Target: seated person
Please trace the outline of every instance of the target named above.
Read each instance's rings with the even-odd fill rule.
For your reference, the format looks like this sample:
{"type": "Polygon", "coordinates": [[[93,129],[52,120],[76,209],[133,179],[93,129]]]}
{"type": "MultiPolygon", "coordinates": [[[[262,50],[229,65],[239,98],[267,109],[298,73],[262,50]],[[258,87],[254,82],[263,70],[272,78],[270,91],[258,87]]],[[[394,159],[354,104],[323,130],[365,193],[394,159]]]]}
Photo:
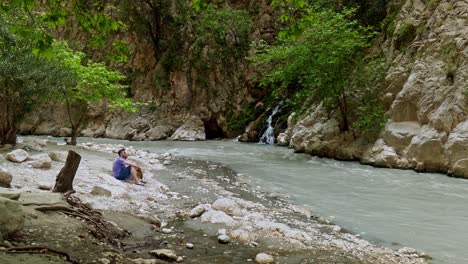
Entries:
{"type": "Polygon", "coordinates": [[[119,180],[129,180],[137,184],[141,184],[143,175],[140,167],[135,163],[127,160],[128,154],[125,149],[120,149],[118,152],[118,156],[113,164],[113,173],[115,178],[119,180]]]}

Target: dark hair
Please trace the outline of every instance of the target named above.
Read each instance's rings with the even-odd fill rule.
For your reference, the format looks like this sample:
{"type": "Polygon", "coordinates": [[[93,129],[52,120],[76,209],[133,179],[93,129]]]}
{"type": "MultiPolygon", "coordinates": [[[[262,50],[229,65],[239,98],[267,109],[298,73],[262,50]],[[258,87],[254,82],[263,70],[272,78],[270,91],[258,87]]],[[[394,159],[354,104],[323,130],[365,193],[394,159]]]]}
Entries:
{"type": "Polygon", "coordinates": [[[119,157],[120,157],[122,152],[127,151],[125,150],[127,149],[123,148],[119,150],[118,153],[119,157]]]}

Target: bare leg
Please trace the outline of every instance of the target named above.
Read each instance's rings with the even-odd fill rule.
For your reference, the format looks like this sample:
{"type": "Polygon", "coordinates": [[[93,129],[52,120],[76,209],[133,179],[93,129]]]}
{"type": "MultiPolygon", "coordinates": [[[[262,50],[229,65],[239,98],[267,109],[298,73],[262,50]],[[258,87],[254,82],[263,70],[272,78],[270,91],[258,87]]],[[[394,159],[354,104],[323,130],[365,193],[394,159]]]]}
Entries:
{"type": "Polygon", "coordinates": [[[131,177],[131,181],[136,182],[134,183],[139,183],[140,180],[139,179],[137,175],[137,170],[133,167],[131,167],[131,172],[130,170],[131,177]]]}
{"type": "Polygon", "coordinates": [[[137,177],[141,180],[143,180],[143,174],[141,168],[137,168],[136,170],[137,172],[137,177]]]}

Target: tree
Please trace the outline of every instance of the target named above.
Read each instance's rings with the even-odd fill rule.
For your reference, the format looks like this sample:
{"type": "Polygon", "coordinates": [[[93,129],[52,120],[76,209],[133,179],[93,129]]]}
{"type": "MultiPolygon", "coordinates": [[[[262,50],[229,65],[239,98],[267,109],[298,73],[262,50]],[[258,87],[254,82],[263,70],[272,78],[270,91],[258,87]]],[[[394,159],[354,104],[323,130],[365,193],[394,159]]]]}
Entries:
{"type": "Polygon", "coordinates": [[[309,7],[302,10],[301,18],[295,20],[293,30],[289,28],[279,35],[280,39],[276,45],[269,45],[262,42],[257,48],[257,53],[251,60],[260,67],[261,79],[261,85],[275,87],[273,92],[276,97],[286,96],[292,98],[289,103],[302,105],[308,101],[319,100],[329,109],[338,109],[341,117],[341,130],[346,131],[350,128],[349,115],[348,95],[346,85],[352,73],[355,62],[363,48],[367,47],[372,34],[362,27],[355,21],[349,19],[354,12],[349,8],[340,13],[327,9],[315,7],[309,7]]]}
{"type": "Polygon", "coordinates": [[[122,108],[131,111],[136,111],[135,105],[130,98],[126,98],[126,86],[118,83],[126,77],[116,71],[108,70],[104,64],[90,61],[85,63],[85,54],[80,52],[75,52],[69,48],[64,42],[56,42],[52,45],[55,56],[53,60],[59,64],[71,74],[75,76],[73,83],[62,87],[63,98],[61,97],[65,104],[67,113],[71,127],[71,145],[76,145],[78,133],[82,125],[88,111],[89,104],[94,103],[100,103],[105,101],[110,108],[122,108]]]}
{"type": "Polygon", "coordinates": [[[69,83],[71,79],[69,73],[58,65],[44,58],[34,55],[31,51],[34,44],[32,41],[10,33],[12,26],[23,17],[19,16],[14,16],[6,17],[0,14],[0,123],[0,145],[16,143],[17,124],[23,117],[23,116],[35,106],[49,98],[54,96],[60,88],[69,83]]]}
{"type": "Polygon", "coordinates": [[[51,56],[50,49],[58,30],[68,24],[74,24],[83,33],[87,34],[90,43],[95,47],[101,48],[110,43],[110,49],[112,49],[110,58],[119,61],[126,61],[126,42],[119,39],[115,38],[115,34],[125,27],[124,23],[112,17],[114,7],[111,1],[83,0],[3,0],[0,4],[0,13],[8,17],[16,14],[20,14],[27,19],[16,23],[13,29],[16,35],[31,38],[33,43],[33,51],[37,54],[41,53],[44,55],[51,56]]]}
{"type": "MultiPolygon", "coordinates": [[[[101,64],[90,63],[87,73],[97,76],[85,78],[82,71],[78,71],[79,67],[66,67],[67,60],[60,61],[52,47],[55,32],[67,23],[76,23],[80,29],[91,36],[91,41],[94,46],[103,46],[109,43],[109,35],[116,32],[123,26],[122,22],[114,20],[110,15],[112,8],[111,4],[99,1],[79,0],[66,1],[62,0],[5,0],[0,2],[0,108],[0,144],[16,144],[17,124],[27,112],[47,99],[63,98],[64,93],[71,94],[70,99],[78,99],[79,103],[87,100],[94,102],[94,98],[75,92],[80,91],[80,87],[96,87],[103,84],[107,87],[113,87],[115,81],[121,78],[120,74],[104,71],[105,67],[101,64]],[[84,85],[79,78],[92,84],[84,85]],[[105,81],[113,83],[108,85],[105,81]]],[[[125,43],[116,39],[113,43],[112,47],[119,52],[125,52],[125,43]]],[[[115,60],[121,61],[126,59],[125,54],[117,54],[110,55],[115,60]]],[[[129,102],[116,100],[113,104],[129,106],[129,102]]],[[[82,120],[78,119],[71,127],[79,127],[82,120]]],[[[76,105],[77,100],[70,100],[70,109],[76,105]]],[[[104,93],[97,93],[101,96],[108,96],[104,93]]],[[[85,55],[75,55],[81,58],[85,55]]]]}

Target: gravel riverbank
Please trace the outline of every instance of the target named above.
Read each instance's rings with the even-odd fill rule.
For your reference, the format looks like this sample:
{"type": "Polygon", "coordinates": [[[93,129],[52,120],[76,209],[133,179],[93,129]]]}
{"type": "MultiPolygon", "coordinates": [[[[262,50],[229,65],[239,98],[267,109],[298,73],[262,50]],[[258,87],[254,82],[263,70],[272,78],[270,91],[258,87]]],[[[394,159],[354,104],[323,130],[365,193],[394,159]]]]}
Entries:
{"type": "MultiPolygon", "coordinates": [[[[272,263],[428,263],[427,255],[408,248],[397,251],[373,245],[353,234],[348,233],[338,226],[323,220],[306,209],[290,204],[283,194],[263,192],[251,185],[249,176],[241,175],[222,164],[179,158],[170,153],[152,153],[128,147],[129,157],[140,164],[145,172],[145,187],[115,180],[111,175],[111,165],[116,156],[115,152],[124,145],[85,143],[75,147],[57,145],[33,138],[25,138],[24,143],[17,146],[26,149],[29,161],[11,162],[6,159],[11,150],[4,147],[1,151],[0,167],[12,175],[11,188],[0,187],[0,193],[21,194],[17,202],[23,212],[24,224],[18,232],[5,235],[0,250],[0,263],[40,263],[44,261],[83,263],[161,263],[167,261],[177,261],[189,263],[243,263],[247,262],[272,263]],[[67,149],[73,149],[83,157],[74,182],[75,193],[71,195],[72,203],[67,203],[64,198],[47,190],[53,187],[57,173],[64,166],[63,157],[67,149]],[[58,205],[81,212],[82,215],[72,215],[70,209],[51,211],[39,211],[38,207],[58,205]],[[36,168],[39,160],[50,163],[50,167],[36,168]],[[29,248],[24,252],[16,252],[15,248],[29,248]],[[46,157],[54,158],[50,162],[46,157]],[[108,235],[100,235],[101,231],[108,235]]],[[[7,221],[0,216],[0,221],[7,221]]]]}

